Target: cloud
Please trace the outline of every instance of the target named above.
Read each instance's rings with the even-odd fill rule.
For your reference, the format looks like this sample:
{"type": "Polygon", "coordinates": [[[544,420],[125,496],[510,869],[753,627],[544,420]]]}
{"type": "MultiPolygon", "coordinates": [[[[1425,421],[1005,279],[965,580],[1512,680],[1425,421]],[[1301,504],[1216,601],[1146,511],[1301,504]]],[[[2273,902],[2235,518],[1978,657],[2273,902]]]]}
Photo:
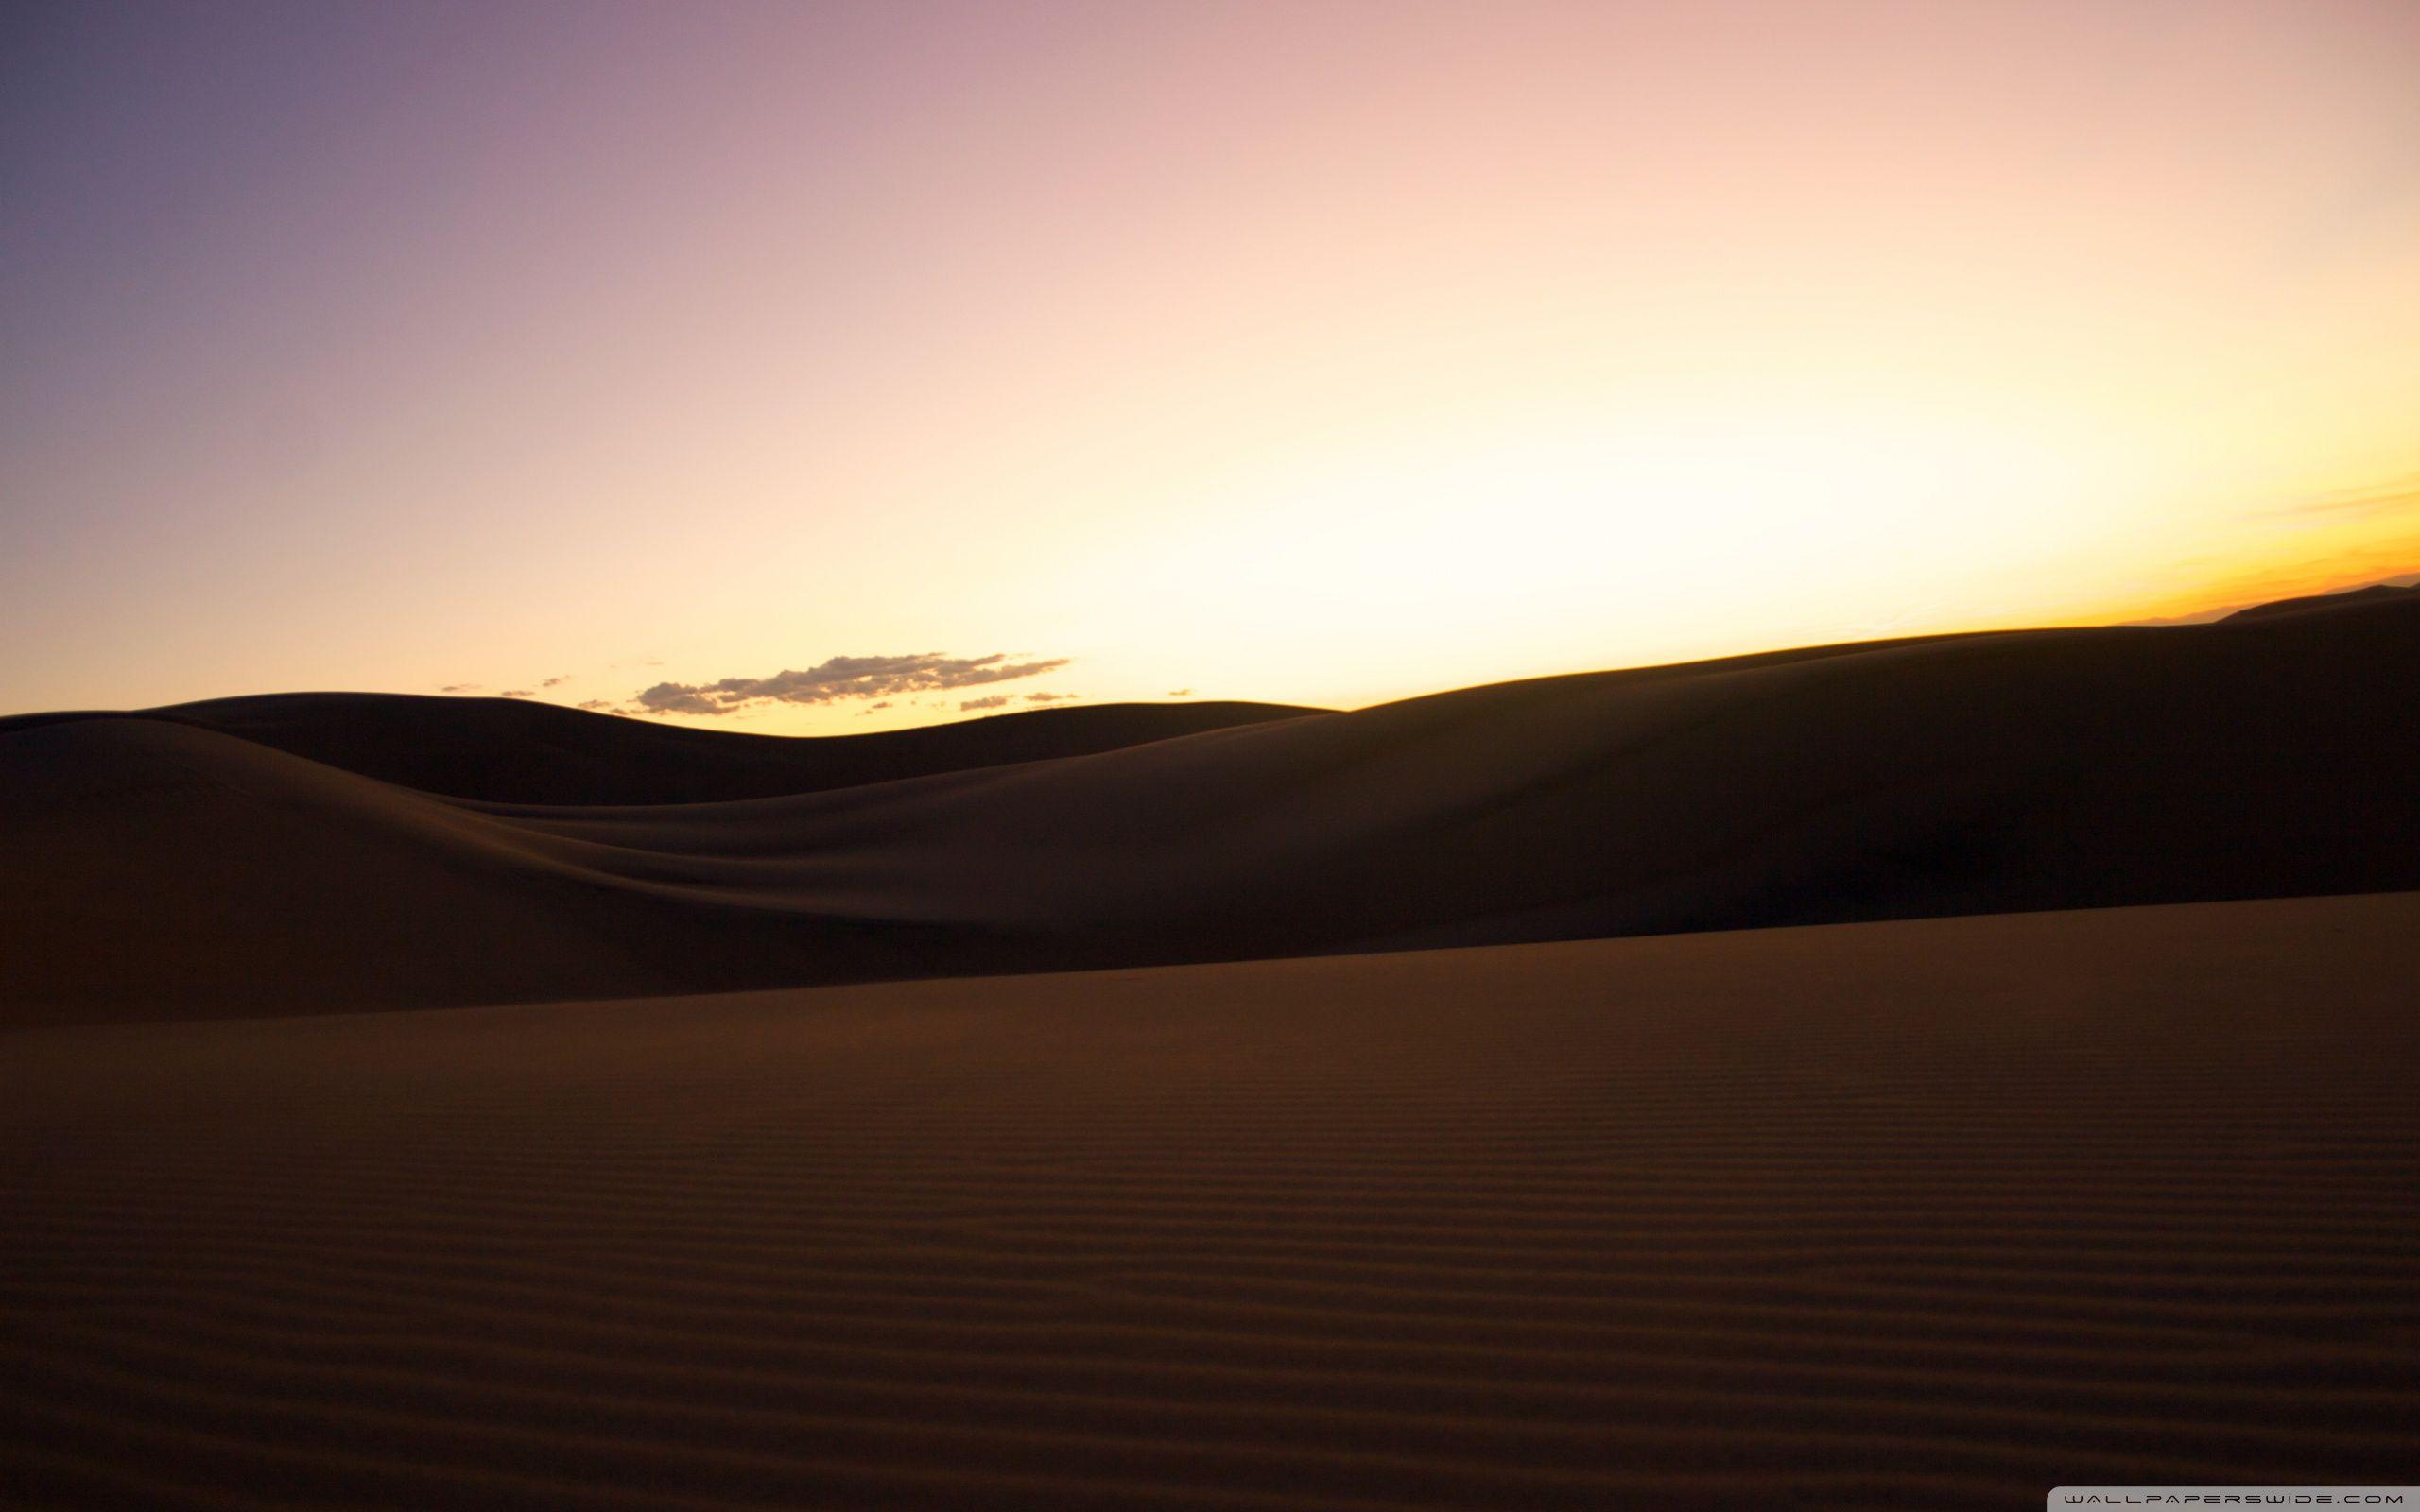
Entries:
{"type": "Polygon", "coordinates": [[[2370,514],[2390,514],[2420,507],[2420,473],[2377,484],[2337,490],[2284,505],[2255,511],[2253,519],[2308,519],[2313,517],[2354,517],[2370,514]]]}
{"type": "Polygon", "coordinates": [[[1166,696],[1171,697],[1182,697],[1190,696],[1195,690],[1188,688],[1170,690],[1166,696]]]}
{"type": "Polygon", "coordinates": [[[712,700],[697,690],[666,682],[655,685],[635,695],[631,707],[634,712],[665,713],[683,713],[713,715],[727,713],[729,709],[712,700]]]}
{"type": "Polygon", "coordinates": [[[558,686],[571,679],[573,675],[566,674],[544,679],[538,685],[542,688],[550,688],[558,686]]]}
{"type": "Polygon", "coordinates": [[[481,685],[474,684],[452,684],[440,686],[440,693],[449,695],[461,695],[479,691],[481,685]]]}
{"type": "Polygon", "coordinates": [[[836,656],[806,670],[787,669],[768,678],[729,677],[708,683],[660,682],[634,695],[633,708],[646,713],[719,715],[765,703],[821,704],[982,685],[1043,675],[1070,664],[1066,658],[1011,661],[1006,652],[973,658],[952,658],[938,652],[890,656],[836,656]]]}
{"type": "MultiPolygon", "coordinates": [[[[959,706],[960,712],[1004,708],[1016,700],[1010,695],[1000,694],[961,701],[959,706]]],[[[1025,695],[1022,700],[1028,703],[1042,704],[1080,700],[1083,696],[1072,693],[1038,692],[1025,695]]]]}
{"type": "Polygon", "coordinates": [[[506,690],[501,692],[500,696],[510,698],[527,698],[534,696],[533,690],[523,689],[506,690]]]}
{"type": "Polygon", "coordinates": [[[613,700],[598,698],[581,702],[577,707],[582,710],[596,712],[606,712],[614,709],[613,700]]]}

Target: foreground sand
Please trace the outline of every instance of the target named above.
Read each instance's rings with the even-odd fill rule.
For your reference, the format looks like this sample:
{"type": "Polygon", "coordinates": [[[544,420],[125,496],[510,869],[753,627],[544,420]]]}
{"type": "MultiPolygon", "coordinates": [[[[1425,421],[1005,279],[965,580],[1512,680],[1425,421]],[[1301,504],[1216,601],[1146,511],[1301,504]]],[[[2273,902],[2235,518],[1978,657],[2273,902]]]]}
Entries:
{"type": "Polygon", "coordinates": [[[1,1450],[8,1504],[429,1507],[2033,1506],[2053,1483],[2420,1481],[2419,894],[1988,918],[604,1004],[30,1031],[0,1036],[1,1450]]]}

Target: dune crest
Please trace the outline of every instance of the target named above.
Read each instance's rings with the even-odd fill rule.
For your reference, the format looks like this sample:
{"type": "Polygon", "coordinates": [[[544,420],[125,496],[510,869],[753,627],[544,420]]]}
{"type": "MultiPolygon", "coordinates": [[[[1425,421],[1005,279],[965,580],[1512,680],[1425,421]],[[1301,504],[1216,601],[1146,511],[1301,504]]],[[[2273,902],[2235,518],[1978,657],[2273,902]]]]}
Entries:
{"type": "Polygon", "coordinates": [[[1357,712],[1268,720],[1090,753],[751,799],[670,805],[511,804],[438,798],[179,721],[97,718],[32,724],[0,736],[0,855],[10,869],[0,947],[26,963],[5,988],[7,1022],[410,1007],[2080,907],[2420,887],[2420,712],[2407,672],[2420,662],[2420,596],[2202,627],[2012,632],[1854,645],[1482,687],[1357,712]]]}
{"type": "Polygon", "coordinates": [[[221,699],[137,711],[81,711],[0,718],[0,734],[65,722],[130,719],[171,724],[227,735],[399,786],[469,799],[570,805],[700,802],[812,792],[914,776],[1090,753],[1205,730],[1324,712],[1290,706],[1209,700],[1178,704],[1115,704],[1028,711],[905,730],[827,737],[782,737],[702,729],[602,714],[522,699],[308,692],[221,699]]]}

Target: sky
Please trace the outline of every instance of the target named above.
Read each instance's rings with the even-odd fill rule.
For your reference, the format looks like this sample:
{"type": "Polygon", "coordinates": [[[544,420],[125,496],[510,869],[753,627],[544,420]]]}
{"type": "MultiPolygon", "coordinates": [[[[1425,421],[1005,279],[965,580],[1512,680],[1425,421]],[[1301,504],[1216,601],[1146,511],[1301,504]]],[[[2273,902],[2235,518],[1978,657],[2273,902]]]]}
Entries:
{"type": "Polygon", "coordinates": [[[2168,617],[2420,571],[2420,5],[2405,0],[1759,0],[1023,4],[142,2],[0,9],[0,712],[144,705],[299,688],[513,694],[736,730],[846,733],[1056,701],[1232,697],[1351,706],[1510,678],[1933,630],[2168,617]]]}

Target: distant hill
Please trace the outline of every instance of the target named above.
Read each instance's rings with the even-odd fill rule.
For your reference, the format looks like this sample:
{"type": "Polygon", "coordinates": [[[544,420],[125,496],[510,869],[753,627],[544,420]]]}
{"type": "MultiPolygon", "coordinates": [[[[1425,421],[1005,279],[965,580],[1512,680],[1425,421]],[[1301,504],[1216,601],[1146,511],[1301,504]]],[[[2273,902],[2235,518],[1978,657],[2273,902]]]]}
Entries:
{"type": "Polygon", "coordinates": [[[1205,730],[1324,713],[1297,707],[1240,702],[1113,704],[1023,712],[900,730],[824,737],[786,737],[720,731],[596,713],[539,701],[351,693],[299,693],[211,700],[133,712],[80,712],[0,718],[0,733],[70,720],[139,719],[175,724],[231,736],[381,782],[444,796],[500,802],[597,805],[716,801],[812,792],[978,767],[1092,753],[1205,730]]]}
{"type": "Polygon", "coordinates": [[[1145,740],[1201,706],[1059,712],[848,741],[789,742],[665,729],[518,704],[393,700],[254,700],[135,716],[12,721],[0,748],[0,1022],[357,1010],[1633,935],[1913,917],[2420,888],[2420,595],[2401,593],[2192,627],[2019,631],[1876,643],[1499,684],[1336,714],[1258,710],[1255,722],[1145,740]],[[1019,761],[1090,718],[1118,748],[1019,761]],[[379,774],[531,797],[516,803],[438,798],[379,774]],[[842,753],[881,749],[959,765],[924,776],[842,753]],[[733,800],[631,805],[631,791],[733,800]],[[739,799],[744,782],[790,790],[739,799]]]}
{"type": "Polygon", "coordinates": [[[2224,617],[2230,619],[2262,618],[2340,609],[2349,605],[2390,602],[2401,598],[2420,598],[2420,586],[2382,583],[2356,589],[2275,601],[2238,610],[2224,617]]]}
{"type": "Polygon", "coordinates": [[[2420,573],[2402,575],[2355,588],[2335,590],[2321,593],[2256,603],[2218,606],[2185,615],[2149,618],[2126,623],[2143,626],[2168,626],[2207,624],[2242,615],[2256,617],[2278,613],[2294,612],[2306,608],[2324,608],[2353,599],[2353,594],[2382,598],[2381,590],[2399,590],[2420,586],[2420,573]]]}

